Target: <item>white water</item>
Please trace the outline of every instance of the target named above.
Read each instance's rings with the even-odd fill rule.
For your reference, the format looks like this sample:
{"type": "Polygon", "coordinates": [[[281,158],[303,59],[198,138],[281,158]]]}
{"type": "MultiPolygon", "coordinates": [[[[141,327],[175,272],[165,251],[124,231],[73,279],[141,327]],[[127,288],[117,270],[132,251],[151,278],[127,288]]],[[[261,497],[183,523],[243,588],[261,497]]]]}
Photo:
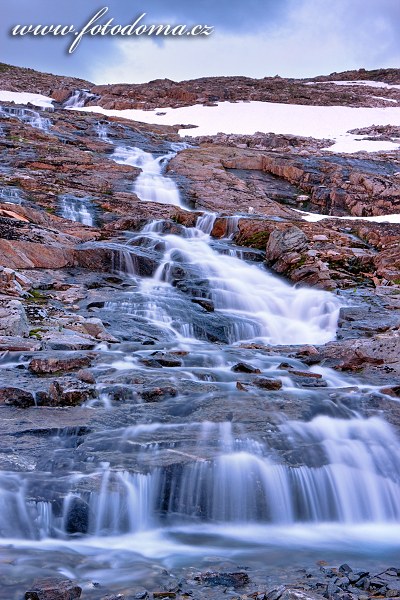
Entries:
{"type": "Polygon", "coordinates": [[[95,127],[97,135],[98,135],[99,139],[100,139],[105,142],[111,143],[108,136],[108,128],[106,124],[98,122],[95,127]]]}
{"type": "Polygon", "coordinates": [[[31,126],[44,132],[48,132],[51,127],[51,123],[50,119],[44,117],[37,111],[31,109],[25,108],[17,108],[5,106],[0,106],[0,116],[10,117],[14,117],[27,124],[31,126]]]}
{"type": "Polygon", "coordinates": [[[93,211],[91,210],[87,199],[82,199],[70,196],[63,196],[60,200],[60,211],[63,218],[89,226],[94,226],[94,220],[93,211]]]}
{"type": "Polygon", "coordinates": [[[176,154],[173,152],[154,159],[153,155],[138,148],[128,147],[117,147],[112,157],[115,162],[128,165],[139,168],[142,171],[136,180],[133,191],[141,200],[173,205],[182,206],[179,191],[173,179],[169,178],[163,176],[162,171],[163,162],[167,161],[176,154]]]}
{"type": "Polygon", "coordinates": [[[86,105],[84,104],[91,99],[95,98],[95,95],[90,93],[88,90],[76,90],[67,100],[63,105],[63,108],[67,109],[71,109],[82,108],[86,105]]]}
{"type": "Polygon", "coordinates": [[[14,204],[21,204],[22,200],[23,200],[20,195],[18,190],[17,189],[9,188],[0,188],[0,199],[2,202],[14,204]]]}
{"type": "MultiPolygon", "coordinates": [[[[158,286],[162,282],[172,283],[174,279],[173,266],[188,265],[200,279],[206,279],[209,283],[210,297],[216,309],[236,320],[230,336],[231,342],[260,338],[268,344],[322,344],[335,338],[337,321],[340,305],[336,298],[331,293],[303,288],[295,288],[262,268],[245,262],[235,257],[219,254],[211,248],[209,235],[200,229],[204,227],[205,231],[211,231],[213,224],[213,216],[209,214],[199,218],[197,229],[187,231],[189,236],[163,235],[154,231],[150,234],[153,240],[164,242],[166,249],[161,265],[157,270],[152,281],[145,281],[142,289],[148,293],[152,287],[153,302],[157,297],[158,286]]],[[[161,295],[166,291],[161,288],[161,295]]]]}
{"type": "MultiPolygon", "coordinates": [[[[138,575],[132,567],[133,556],[149,557],[152,569],[157,558],[167,566],[208,556],[229,557],[255,555],[264,559],[270,550],[272,563],[278,548],[287,556],[305,548],[344,551],[344,547],[358,553],[400,548],[400,444],[391,427],[378,418],[360,419],[353,416],[347,420],[319,416],[309,422],[287,421],[271,432],[266,401],[286,401],[287,387],[284,393],[262,391],[256,399],[249,394],[249,413],[258,401],[262,406],[259,433],[254,433],[254,423],[229,422],[215,423],[185,422],[193,408],[191,395],[172,399],[164,416],[178,420],[181,400],[188,409],[180,423],[141,423],[119,429],[122,417],[117,409],[107,431],[94,431],[75,449],[65,448],[66,471],[46,473],[0,473],[0,536],[3,546],[24,551],[24,565],[37,564],[37,551],[43,551],[43,564],[57,564],[57,574],[71,572],[73,577],[113,584],[130,582],[138,575]],[[85,507],[86,515],[75,530],[71,521],[77,504],[85,507]],[[69,557],[75,556],[78,566],[68,572],[69,557]]],[[[139,279],[135,292],[126,292],[122,313],[126,316],[149,321],[176,334],[176,349],[188,351],[181,373],[189,378],[192,364],[199,364],[221,384],[216,394],[225,394],[227,411],[236,409],[236,396],[228,394],[237,380],[231,369],[242,349],[202,343],[192,319],[190,298],[174,286],[175,269],[187,270],[190,278],[208,282],[208,298],[215,306],[218,320],[226,319],[229,341],[258,338],[271,344],[322,343],[335,337],[339,305],[335,296],[327,292],[294,288],[258,266],[218,252],[229,247],[230,241],[214,243],[210,236],[217,215],[204,214],[194,228],[180,228],[179,235],[164,233],[172,223],[153,222],[116,253],[115,270],[136,276],[135,252],[148,250],[162,254],[161,263],[153,277],[139,279]],[[133,245],[140,237],[140,249],[133,245]]],[[[169,201],[172,196],[180,204],[179,192],[171,179],[163,177],[161,164],[166,157],[157,158],[136,149],[117,148],[113,160],[143,168],[137,194],[144,200],[169,201]]],[[[112,384],[125,369],[132,371],[132,381],[139,381],[144,369],[138,362],[147,351],[104,350],[112,355],[112,360],[102,366],[110,369],[112,384]]],[[[265,374],[278,370],[279,359],[269,368],[264,353],[261,358],[253,356],[255,365],[265,374]]],[[[129,424],[158,413],[140,412],[138,404],[129,414],[129,424]]],[[[75,219],[83,214],[80,208],[64,205],[65,212],[75,219]]],[[[228,221],[227,239],[236,231],[236,216],[228,221]]],[[[173,383],[174,377],[166,368],[161,376],[173,383]]],[[[57,453],[64,458],[64,449],[57,439],[57,453]]],[[[282,371],[281,379],[290,378],[290,372],[282,371]]],[[[207,398],[213,416],[213,397],[207,398]]],[[[314,391],[313,399],[318,403],[319,391],[314,391]]],[[[340,376],[332,383],[342,387],[340,376]]],[[[205,322],[209,315],[197,312],[205,322]]],[[[159,370],[152,379],[158,385],[159,370]]],[[[331,401],[329,391],[323,400],[331,401]]]]}
{"type": "Polygon", "coordinates": [[[308,423],[287,421],[280,427],[284,446],[298,458],[299,466],[282,463],[280,456],[266,444],[250,437],[236,437],[230,423],[213,423],[174,425],[155,424],[127,429],[120,439],[121,450],[127,443],[141,448],[143,459],[150,452],[155,465],[168,455],[170,468],[156,467],[147,474],[112,471],[106,466],[98,474],[74,476],[64,483],[67,487],[62,513],[55,513],[50,502],[42,501],[35,504],[28,500],[31,480],[17,474],[2,474],[0,481],[0,537],[40,538],[65,536],[73,498],[82,498],[89,508],[88,534],[96,536],[115,536],[182,524],[190,518],[195,526],[201,523],[240,524],[244,526],[254,523],[285,526],[309,522],[311,526],[334,522],[354,526],[363,523],[400,523],[400,445],[390,426],[378,418],[344,420],[321,416],[308,423]],[[88,478],[97,489],[87,494],[67,491],[88,478]],[[166,442],[174,431],[177,442],[166,442]],[[167,519],[164,526],[160,518],[165,510],[167,519]],[[162,441],[160,447],[154,439],[162,441]]]}
{"type": "MultiPolygon", "coordinates": [[[[217,214],[206,213],[198,219],[196,228],[182,228],[181,235],[162,235],[162,223],[156,222],[146,226],[143,231],[149,239],[147,246],[155,247],[159,245],[166,248],[161,264],[151,280],[142,280],[141,285],[142,293],[151,297],[146,306],[132,307],[131,314],[140,314],[158,325],[163,324],[167,329],[175,328],[179,334],[189,337],[196,337],[192,325],[185,314],[181,314],[177,320],[173,313],[175,304],[164,285],[174,283],[174,266],[186,265],[197,278],[208,280],[210,297],[216,310],[233,319],[228,336],[230,342],[255,339],[261,339],[268,344],[323,344],[335,338],[340,304],[332,293],[304,288],[295,288],[262,268],[245,262],[236,257],[220,254],[212,249],[210,236],[217,214]]],[[[117,147],[112,157],[117,163],[140,167],[142,171],[135,183],[134,191],[140,199],[181,206],[179,191],[173,180],[162,175],[161,164],[175,154],[173,153],[156,158],[140,149],[117,147]]],[[[136,274],[136,262],[129,250],[129,245],[115,253],[114,271],[132,276],[136,274]]],[[[226,235],[228,239],[233,236],[237,228],[239,217],[228,217],[226,235]]]]}

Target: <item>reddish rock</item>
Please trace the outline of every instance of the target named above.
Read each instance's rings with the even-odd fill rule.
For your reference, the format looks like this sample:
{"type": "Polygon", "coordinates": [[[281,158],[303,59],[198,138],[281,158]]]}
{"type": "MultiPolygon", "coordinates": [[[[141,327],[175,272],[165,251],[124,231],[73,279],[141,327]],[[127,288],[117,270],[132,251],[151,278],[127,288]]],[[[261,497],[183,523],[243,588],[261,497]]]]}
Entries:
{"type": "Polygon", "coordinates": [[[78,379],[85,383],[91,384],[95,384],[96,382],[95,378],[92,372],[88,369],[82,369],[78,371],[77,375],[78,379]]]}
{"type": "Polygon", "coordinates": [[[29,392],[25,390],[19,388],[11,387],[4,387],[0,389],[0,405],[7,405],[14,406],[20,408],[27,408],[31,407],[35,405],[35,401],[33,395],[29,392]]]}
{"type": "Polygon", "coordinates": [[[25,593],[25,600],[79,600],[81,596],[82,590],[80,587],[70,580],[54,579],[39,579],[34,581],[31,589],[25,593]]]}
{"type": "Polygon", "coordinates": [[[76,357],[72,356],[67,358],[36,358],[30,361],[29,366],[30,371],[37,375],[45,375],[60,372],[74,371],[91,365],[92,357],[87,356],[76,357]]]}

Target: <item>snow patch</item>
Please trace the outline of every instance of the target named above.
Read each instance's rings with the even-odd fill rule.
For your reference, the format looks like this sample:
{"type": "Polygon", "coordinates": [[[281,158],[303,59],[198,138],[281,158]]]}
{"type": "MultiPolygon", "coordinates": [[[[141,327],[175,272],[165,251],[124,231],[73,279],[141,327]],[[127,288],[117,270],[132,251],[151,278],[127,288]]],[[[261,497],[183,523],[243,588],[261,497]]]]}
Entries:
{"type": "Polygon", "coordinates": [[[192,125],[197,127],[190,129],[180,129],[180,136],[200,136],[215,135],[219,133],[249,135],[259,132],[265,133],[286,134],[323,139],[331,139],[341,146],[326,148],[331,151],[352,153],[364,150],[368,152],[398,149],[400,145],[389,142],[369,141],[347,133],[350,130],[376,125],[400,125],[400,107],[359,108],[336,106],[309,106],[254,101],[236,103],[222,102],[213,107],[198,105],[173,109],[165,108],[148,111],[139,109],[117,110],[108,110],[94,106],[77,109],[112,116],[117,116],[146,123],[169,125],[192,125]]]}
{"type": "Polygon", "coordinates": [[[311,82],[307,82],[306,85],[334,84],[340,86],[356,86],[369,87],[381,89],[396,89],[400,90],[400,85],[392,84],[388,84],[384,82],[380,82],[367,80],[356,80],[352,81],[327,81],[311,82]]]}
{"type": "Polygon", "coordinates": [[[400,224],[400,214],[383,215],[370,217],[339,216],[324,215],[302,211],[297,209],[294,209],[303,216],[303,219],[309,222],[316,222],[320,221],[324,219],[334,219],[367,221],[372,222],[381,223],[400,224]]]}
{"type": "Polygon", "coordinates": [[[4,90],[0,90],[0,102],[12,102],[17,104],[26,105],[29,103],[37,107],[44,108],[53,108],[53,99],[40,94],[35,94],[24,92],[13,92],[4,90]]]}

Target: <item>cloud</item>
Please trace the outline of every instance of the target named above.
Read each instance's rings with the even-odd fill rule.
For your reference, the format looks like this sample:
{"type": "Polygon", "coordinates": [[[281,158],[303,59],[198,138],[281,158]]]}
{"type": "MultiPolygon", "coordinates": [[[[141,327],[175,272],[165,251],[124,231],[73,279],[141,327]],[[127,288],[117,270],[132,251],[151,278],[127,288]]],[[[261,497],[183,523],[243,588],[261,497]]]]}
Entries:
{"type": "Polygon", "coordinates": [[[399,0],[320,0],[212,0],[103,0],[71,0],[67,3],[55,3],[51,0],[2,0],[2,31],[0,36],[1,60],[14,64],[101,81],[145,81],[159,77],[167,77],[178,80],[203,76],[243,74],[256,77],[278,74],[289,76],[307,76],[358,67],[374,68],[399,65],[400,37],[397,32],[400,21],[400,4],[399,0]],[[140,12],[148,12],[148,22],[207,23],[216,27],[216,33],[210,39],[168,40],[162,43],[147,39],[96,38],[83,40],[78,50],[72,55],[67,54],[68,41],[57,39],[17,39],[5,34],[16,23],[70,23],[81,25],[102,6],[110,6],[110,15],[123,24],[130,23],[140,12]]]}
{"type": "MultiPolygon", "coordinates": [[[[91,70],[91,78],[100,83],[135,82],[145,82],[152,79],[168,77],[177,81],[205,76],[234,75],[245,75],[253,77],[261,77],[278,74],[289,77],[305,77],[361,67],[373,68],[398,65],[400,56],[392,12],[380,14],[372,2],[370,13],[365,0],[352,0],[351,11],[348,0],[337,0],[334,6],[325,0],[308,0],[287,11],[285,21],[264,31],[240,33],[235,32],[217,32],[212,38],[193,40],[167,40],[161,47],[150,39],[131,40],[119,40],[116,45],[119,53],[117,60],[106,61],[91,70]]],[[[388,7],[396,11],[398,5],[388,0],[388,7]]]]}

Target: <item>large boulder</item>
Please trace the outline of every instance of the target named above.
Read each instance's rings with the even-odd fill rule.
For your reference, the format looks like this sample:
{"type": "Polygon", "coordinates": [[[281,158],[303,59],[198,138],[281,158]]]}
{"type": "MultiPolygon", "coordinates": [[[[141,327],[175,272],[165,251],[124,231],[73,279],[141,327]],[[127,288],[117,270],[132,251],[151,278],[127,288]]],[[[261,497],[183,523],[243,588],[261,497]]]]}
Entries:
{"type": "Polygon", "coordinates": [[[276,230],[271,233],[268,240],[266,248],[266,254],[267,260],[274,262],[284,254],[291,252],[300,252],[306,248],[308,240],[306,236],[302,230],[295,226],[290,226],[283,230],[276,230]]]}
{"type": "Polygon", "coordinates": [[[28,337],[29,333],[29,325],[25,311],[25,310],[22,304],[19,300],[0,297],[0,336],[28,337]]]}
{"type": "Polygon", "coordinates": [[[36,375],[44,375],[62,372],[75,371],[90,366],[92,358],[88,356],[70,356],[66,358],[49,357],[45,358],[35,358],[30,361],[29,366],[29,370],[36,375]]]}

